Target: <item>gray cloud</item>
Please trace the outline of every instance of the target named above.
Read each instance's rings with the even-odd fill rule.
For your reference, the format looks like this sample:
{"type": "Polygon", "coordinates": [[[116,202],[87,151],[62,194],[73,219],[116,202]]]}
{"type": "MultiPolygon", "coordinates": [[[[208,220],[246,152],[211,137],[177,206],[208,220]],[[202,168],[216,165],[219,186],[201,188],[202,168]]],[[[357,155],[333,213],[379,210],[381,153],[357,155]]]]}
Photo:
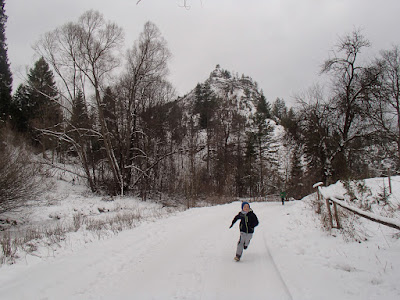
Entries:
{"type": "Polygon", "coordinates": [[[138,6],[135,0],[67,0],[7,0],[6,5],[6,12],[9,17],[6,31],[9,57],[16,84],[21,83],[21,76],[26,74],[26,67],[31,67],[36,59],[31,46],[43,34],[69,21],[75,21],[85,10],[94,9],[103,13],[106,19],[113,21],[125,29],[126,47],[130,47],[137,38],[145,22],[150,20],[158,26],[166,39],[173,56],[170,66],[172,82],[181,95],[190,91],[197,83],[205,80],[216,64],[220,64],[222,68],[250,76],[259,83],[269,101],[273,101],[278,97],[284,98],[289,104],[292,100],[292,96],[310,86],[319,79],[319,67],[327,57],[340,36],[350,32],[355,28],[362,28],[365,35],[372,43],[372,48],[365,53],[365,59],[373,58],[382,49],[389,49],[394,44],[400,44],[400,36],[397,31],[400,26],[398,15],[400,8],[400,0],[379,0],[287,0],[192,0],[187,2],[192,6],[189,10],[179,7],[180,0],[142,0],[138,6]]]}

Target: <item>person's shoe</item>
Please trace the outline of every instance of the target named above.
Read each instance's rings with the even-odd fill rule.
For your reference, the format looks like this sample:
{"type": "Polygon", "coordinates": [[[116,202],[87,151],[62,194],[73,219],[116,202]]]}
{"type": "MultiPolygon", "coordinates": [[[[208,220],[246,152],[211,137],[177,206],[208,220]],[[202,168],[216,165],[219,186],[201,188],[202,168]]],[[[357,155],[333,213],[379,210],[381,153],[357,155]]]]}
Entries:
{"type": "Polygon", "coordinates": [[[236,261],[240,261],[240,256],[235,256],[234,259],[236,261]]]}

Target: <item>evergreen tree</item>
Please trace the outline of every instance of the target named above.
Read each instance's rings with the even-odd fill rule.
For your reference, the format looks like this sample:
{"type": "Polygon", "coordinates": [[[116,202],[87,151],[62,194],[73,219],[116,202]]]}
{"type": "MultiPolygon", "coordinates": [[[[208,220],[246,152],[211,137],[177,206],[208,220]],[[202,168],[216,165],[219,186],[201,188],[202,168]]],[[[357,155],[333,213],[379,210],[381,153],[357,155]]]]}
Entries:
{"type": "Polygon", "coordinates": [[[276,121],[280,122],[284,117],[287,113],[287,108],[284,100],[279,98],[277,98],[273,104],[272,109],[272,114],[276,121]]]}
{"type": "MultiPolygon", "coordinates": [[[[303,175],[304,177],[303,165],[301,157],[302,153],[299,145],[297,145],[291,155],[291,162],[292,166],[289,181],[289,189],[290,195],[299,200],[302,196],[306,195],[303,193],[305,192],[303,188],[303,175]]],[[[306,193],[309,191],[307,189],[306,193]]]]}
{"type": "Polygon", "coordinates": [[[271,134],[273,129],[268,120],[271,116],[271,112],[269,103],[266,100],[265,96],[262,93],[260,97],[257,101],[257,109],[256,113],[254,117],[254,128],[255,126],[254,138],[258,156],[259,187],[258,191],[259,195],[263,195],[265,193],[266,189],[264,182],[266,169],[265,171],[267,158],[266,153],[270,146],[271,138],[271,134]]]}
{"type": "Polygon", "coordinates": [[[257,175],[255,171],[256,169],[254,165],[255,165],[256,158],[257,156],[257,152],[255,146],[255,134],[253,133],[249,133],[247,137],[246,145],[245,158],[245,172],[244,176],[245,180],[245,184],[248,189],[248,194],[251,196],[256,196],[256,193],[257,175]]]}
{"type": "Polygon", "coordinates": [[[79,91],[78,94],[72,103],[72,113],[70,123],[73,131],[75,131],[79,132],[83,130],[91,128],[90,127],[90,121],[88,112],[85,100],[81,91],[79,91]]]}
{"type": "Polygon", "coordinates": [[[34,68],[29,70],[28,79],[28,84],[31,96],[30,100],[34,107],[34,122],[37,128],[52,128],[60,123],[62,118],[60,107],[56,100],[57,100],[58,93],[53,73],[44,58],[42,56],[35,64],[34,68]]]}
{"type": "Polygon", "coordinates": [[[72,103],[72,112],[66,132],[75,142],[81,146],[82,151],[87,151],[87,146],[91,140],[91,137],[88,136],[87,132],[91,127],[91,122],[85,100],[82,92],[80,90],[72,103]]]}
{"type": "Polygon", "coordinates": [[[104,116],[108,129],[110,132],[114,132],[117,130],[116,123],[116,103],[115,98],[110,87],[106,87],[105,94],[103,98],[103,104],[104,116]]]}
{"type": "Polygon", "coordinates": [[[83,92],[79,90],[72,102],[72,106],[71,115],[65,132],[68,137],[68,146],[72,146],[73,154],[78,155],[81,160],[83,168],[87,177],[89,185],[92,191],[96,191],[97,189],[96,166],[99,160],[100,146],[98,137],[88,133],[88,132],[92,127],[93,122],[90,118],[83,92]]]}
{"type": "Polygon", "coordinates": [[[0,0],[0,121],[3,121],[7,120],[10,113],[11,100],[12,82],[12,75],[10,71],[10,66],[8,61],[7,48],[5,33],[5,26],[7,19],[4,8],[5,4],[5,0],[0,0]]]}
{"type": "Polygon", "coordinates": [[[31,105],[30,100],[30,96],[29,91],[27,85],[21,84],[17,89],[13,97],[10,113],[12,117],[12,122],[14,127],[20,132],[27,132],[29,128],[29,120],[33,114],[31,105]]]}
{"type": "Polygon", "coordinates": [[[258,100],[256,108],[257,110],[254,117],[255,132],[256,136],[257,143],[260,145],[265,145],[265,142],[269,140],[270,133],[271,133],[273,129],[269,123],[268,120],[271,116],[271,112],[269,103],[266,100],[265,96],[263,95],[262,94],[258,100]]]}
{"type": "Polygon", "coordinates": [[[290,136],[295,137],[299,136],[298,135],[298,130],[299,124],[294,111],[293,108],[290,108],[288,112],[285,114],[281,120],[281,124],[290,135],[290,136]]]}
{"type": "Polygon", "coordinates": [[[198,84],[196,87],[195,94],[196,95],[195,110],[194,112],[200,114],[199,125],[201,129],[206,129],[210,127],[212,121],[213,115],[218,105],[218,102],[217,98],[211,89],[209,82],[207,82],[203,85],[198,84]]]}
{"type": "Polygon", "coordinates": [[[45,138],[39,136],[42,134],[38,130],[45,129],[58,130],[59,125],[62,120],[62,113],[57,100],[58,93],[54,79],[54,75],[46,61],[42,57],[35,63],[34,67],[29,70],[27,83],[19,86],[16,93],[13,98],[12,113],[15,127],[21,132],[29,131],[32,138],[40,143],[47,144],[42,146],[46,149],[50,146],[45,138]]]}

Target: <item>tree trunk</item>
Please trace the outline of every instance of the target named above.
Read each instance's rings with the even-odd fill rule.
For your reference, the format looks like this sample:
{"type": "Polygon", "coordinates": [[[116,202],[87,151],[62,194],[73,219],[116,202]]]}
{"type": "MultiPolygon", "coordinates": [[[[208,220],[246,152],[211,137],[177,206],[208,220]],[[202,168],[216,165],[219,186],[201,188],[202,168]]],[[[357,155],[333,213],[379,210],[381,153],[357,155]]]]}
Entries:
{"type": "MultiPolygon", "coordinates": [[[[105,121],[101,98],[99,90],[99,86],[95,78],[96,99],[98,111],[100,126],[101,124],[101,131],[107,156],[107,159],[111,169],[113,176],[114,180],[115,188],[119,187],[121,195],[123,195],[124,189],[123,182],[121,182],[121,175],[119,167],[114,154],[114,150],[113,150],[109,132],[105,121]]],[[[118,188],[114,191],[117,192],[118,188]]]]}

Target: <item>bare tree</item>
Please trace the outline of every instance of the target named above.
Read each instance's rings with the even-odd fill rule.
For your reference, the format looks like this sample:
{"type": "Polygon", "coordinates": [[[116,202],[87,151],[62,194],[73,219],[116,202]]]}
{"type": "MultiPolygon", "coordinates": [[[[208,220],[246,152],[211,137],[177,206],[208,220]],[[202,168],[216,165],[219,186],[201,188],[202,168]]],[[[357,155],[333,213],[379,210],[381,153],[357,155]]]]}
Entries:
{"type": "Polygon", "coordinates": [[[347,176],[350,170],[349,165],[351,162],[350,155],[354,149],[358,145],[360,140],[370,134],[370,127],[368,123],[364,121],[365,112],[363,109],[363,102],[370,89],[375,85],[379,77],[379,72],[375,72],[373,68],[360,64],[358,58],[363,49],[370,46],[369,42],[357,29],[350,34],[340,39],[337,48],[337,52],[334,52],[334,57],[326,60],[322,68],[322,73],[327,73],[331,75],[332,81],[332,94],[329,105],[330,109],[330,114],[336,118],[332,125],[336,132],[335,145],[335,150],[332,158],[340,168],[342,174],[337,174],[338,177],[347,176]]]}
{"type": "Polygon", "coordinates": [[[299,104],[298,116],[299,122],[300,143],[303,145],[310,175],[315,177],[314,181],[323,180],[326,184],[331,177],[333,172],[332,167],[332,160],[335,155],[336,148],[332,146],[332,137],[334,134],[335,130],[331,124],[335,121],[330,117],[330,109],[328,103],[325,99],[324,92],[320,86],[314,86],[307,91],[304,95],[298,95],[297,100],[299,104]]]}
{"type": "Polygon", "coordinates": [[[365,102],[369,117],[379,133],[380,139],[384,138],[390,144],[395,145],[396,150],[394,156],[398,169],[400,169],[400,50],[398,46],[393,46],[392,50],[386,50],[381,52],[381,56],[375,61],[375,68],[381,73],[380,81],[376,88],[370,92],[365,102]]]}
{"type": "MultiPolygon", "coordinates": [[[[63,86],[62,93],[65,103],[64,107],[70,115],[71,104],[76,98],[79,91],[83,91],[86,99],[88,89],[94,92],[94,102],[100,127],[100,132],[92,132],[102,137],[108,161],[116,186],[118,185],[123,195],[122,176],[110,140],[110,136],[104,116],[102,101],[102,94],[104,90],[104,86],[107,85],[112,71],[119,66],[119,57],[117,52],[123,40],[123,33],[121,28],[114,23],[106,22],[100,13],[92,10],[84,13],[76,23],[71,22],[53,31],[46,34],[37,44],[35,48],[37,52],[45,58],[50,64],[58,76],[63,86]]],[[[67,136],[64,140],[71,140],[71,136],[67,136]]]]}
{"type": "Polygon", "coordinates": [[[388,120],[386,129],[390,140],[397,144],[397,156],[398,160],[397,163],[400,170],[400,51],[399,46],[395,46],[392,50],[382,52],[382,56],[385,68],[384,69],[384,84],[385,88],[387,97],[385,99],[388,106],[387,116],[388,120]]]}
{"type": "MultiPolygon", "coordinates": [[[[150,166],[154,164],[149,161],[149,153],[147,153],[145,141],[150,139],[143,122],[143,114],[150,109],[156,107],[169,101],[174,97],[175,92],[170,83],[166,81],[166,77],[169,73],[167,64],[171,55],[166,42],[156,25],[148,21],[144,26],[144,28],[138,39],[127,53],[127,62],[124,73],[115,89],[115,100],[118,113],[116,114],[118,127],[115,138],[119,147],[119,162],[124,186],[127,187],[132,183],[133,185],[138,182],[141,178],[148,176],[145,171],[150,166]],[[136,178],[132,181],[132,174],[137,174],[136,178]],[[145,162],[141,167],[139,162],[145,162]]],[[[156,142],[156,137],[152,134],[153,142],[156,142]]],[[[157,148],[152,147],[153,152],[157,148]]]]}
{"type": "Polygon", "coordinates": [[[347,35],[339,40],[337,48],[338,53],[334,52],[334,58],[326,60],[323,66],[322,73],[328,73],[332,74],[333,84],[333,88],[332,107],[338,112],[338,116],[342,119],[340,123],[340,129],[342,136],[342,142],[346,142],[352,133],[351,132],[359,116],[358,112],[360,107],[362,94],[364,86],[361,81],[361,74],[363,67],[358,65],[357,59],[363,48],[371,45],[359,31],[354,31],[351,35],[347,35]],[[342,54],[342,56],[337,56],[337,54],[342,54]]]}

